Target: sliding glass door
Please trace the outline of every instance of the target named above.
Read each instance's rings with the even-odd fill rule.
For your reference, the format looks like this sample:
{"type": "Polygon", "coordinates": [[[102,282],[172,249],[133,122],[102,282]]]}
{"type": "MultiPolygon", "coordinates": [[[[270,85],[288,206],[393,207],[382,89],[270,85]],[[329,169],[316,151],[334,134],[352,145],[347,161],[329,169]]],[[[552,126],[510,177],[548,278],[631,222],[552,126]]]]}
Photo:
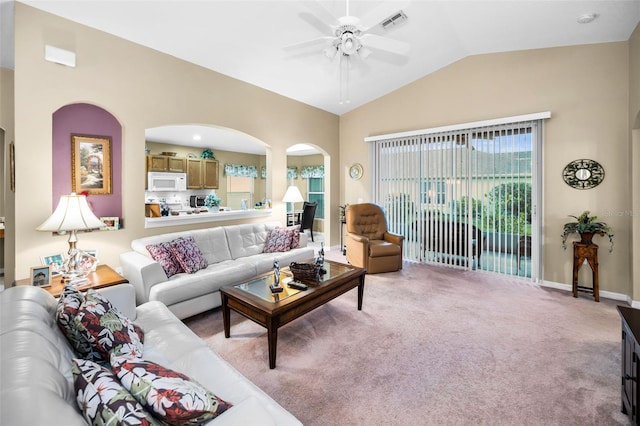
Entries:
{"type": "Polygon", "coordinates": [[[371,157],[373,168],[373,194],[375,202],[385,207],[390,229],[405,236],[404,257],[409,260],[455,267],[482,270],[537,279],[540,274],[538,250],[539,228],[537,211],[539,206],[538,161],[541,148],[541,120],[530,121],[444,131],[426,131],[422,133],[377,140],[371,143],[371,157]]]}

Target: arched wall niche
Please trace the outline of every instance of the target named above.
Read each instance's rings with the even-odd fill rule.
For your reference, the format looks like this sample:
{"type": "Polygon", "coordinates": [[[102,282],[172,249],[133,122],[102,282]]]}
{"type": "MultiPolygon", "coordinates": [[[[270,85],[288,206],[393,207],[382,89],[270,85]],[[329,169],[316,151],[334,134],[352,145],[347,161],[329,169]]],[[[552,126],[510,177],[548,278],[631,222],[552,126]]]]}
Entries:
{"type": "MultiPolygon", "coordinates": [[[[331,227],[331,178],[331,158],[328,152],[320,147],[313,144],[304,143],[290,146],[287,149],[287,167],[297,167],[299,176],[302,166],[309,166],[324,165],[324,210],[323,219],[319,219],[317,214],[314,223],[314,230],[325,234],[325,243],[330,243],[331,227]]],[[[307,187],[307,181],[300,176],[292,182],[298,187],[305,200],[308,200],[307,187]]],[[[301,202],[294,206],[298,209],[302,207],[301,202]]]]}
{"type": "Polygon", "coordinates": [[[74,103],[62,107],[53,113],[52,124],[52,210],[56,207],[61,195],[68,194],[72,192],[72,144],[71,139],[73,134],[107,137],[111,138],[111,194],[97,195],[89,195],[88,199],[96,216],[101,217],[122,217],[122,126],[115,116],[101,107],[86,103],[74,103]]]}

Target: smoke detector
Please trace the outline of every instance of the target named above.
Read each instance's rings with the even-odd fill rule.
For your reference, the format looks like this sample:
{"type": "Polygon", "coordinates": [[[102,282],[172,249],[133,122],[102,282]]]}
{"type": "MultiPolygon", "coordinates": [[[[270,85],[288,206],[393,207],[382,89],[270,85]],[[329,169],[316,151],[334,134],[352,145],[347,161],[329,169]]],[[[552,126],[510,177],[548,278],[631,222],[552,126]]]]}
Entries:
{"type": "Polygon", "coordinates": [[[577,22],[581,24],[585,24],[590,23],[595,20],[598,16],[598,14],[594,13],[586,13],[581,15],[577,18],[577,22]]]}

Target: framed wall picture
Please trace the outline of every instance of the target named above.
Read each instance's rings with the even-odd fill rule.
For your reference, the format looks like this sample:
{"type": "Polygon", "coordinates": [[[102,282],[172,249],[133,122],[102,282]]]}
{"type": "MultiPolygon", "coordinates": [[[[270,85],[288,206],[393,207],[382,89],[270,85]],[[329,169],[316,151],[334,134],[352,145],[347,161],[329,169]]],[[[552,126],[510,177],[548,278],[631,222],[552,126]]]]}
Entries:
{"type": "Polygon", "coordinates": [[[33,286],[42,287],[47,287],[51,286],[52,273],[51,272],[51,266],[39,266],[35,267],[31,267],[30,280],[33,286]]]}
{"type": "Polygon", "coordinates": [[[100,217],[100,220],[104,222],[106,226],[99,229],[104,230],[118,230],[119,228],[119,217],[100,217]]]}
{"type": "Polygon", "coordinates": [[[51,274],[54,276],[62,273],[62,268],[65,262],[63,254],[54,254],[45,256],[41,256],[41,261],[43,266],[51,266],[51,274]]]}
{"type": "Polygon", "coordinates": [[[101,195],[113,193],[112,192],[111,138],[103,136],[72,135],[71,139],[72,191],[78,193],[85,191],[90,194],[101,195]]]}

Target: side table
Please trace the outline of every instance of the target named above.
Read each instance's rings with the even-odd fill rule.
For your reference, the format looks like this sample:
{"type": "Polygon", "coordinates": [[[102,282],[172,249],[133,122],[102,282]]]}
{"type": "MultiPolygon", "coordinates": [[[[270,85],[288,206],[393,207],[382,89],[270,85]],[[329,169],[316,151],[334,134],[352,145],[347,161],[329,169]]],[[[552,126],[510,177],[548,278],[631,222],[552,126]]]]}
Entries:
{"type": "Polygon", "coordinates": [[[587,244],[578,242],[574,242],[573,245],[574,252],[573,271],[573,279],[572,283],[573,289],[573,297],[578,297],[578,291],[581,291],[593,293],[595,301],[599,302],[598,262],[598,244],[587,244]],[[578,272],[586,259],[592,271],[592,287],[586,287],[578,285],[578,272]]]}
{"type": "MultiPolygon", "coordinates": [[[[111,286],[119,284],[128,283],[127,279],[120,275],[108,265],[101,264],[97,266],[96,271],[88,274],[87,277],[88,281],[78,286],[79,290],[97,289],[111,286]]],[[[53,278],[51,286],[44,288],[46,290],[55,297],[59,297],[61,294],[64,287],[61,281],[61,275],[53,278]]],[[[30,279],[17,280],[15,285],[31,285],[30,279]]]]}

